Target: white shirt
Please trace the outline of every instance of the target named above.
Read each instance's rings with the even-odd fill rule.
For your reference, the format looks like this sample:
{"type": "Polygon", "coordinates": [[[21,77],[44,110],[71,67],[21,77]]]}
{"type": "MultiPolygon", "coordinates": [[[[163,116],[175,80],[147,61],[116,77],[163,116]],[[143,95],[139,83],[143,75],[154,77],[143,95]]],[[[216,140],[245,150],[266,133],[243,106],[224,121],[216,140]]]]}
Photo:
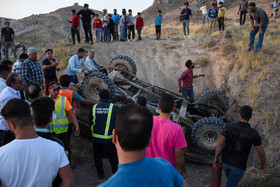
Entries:
{"type": "Polygon", "coordinates": [[[207,13],[207,7],[206,6],[202,6],[200,9],[200,10],[204,16],[205,13],[206,15],[207,13]]]}
{"type": "MultiPolygon", "coordinates": [[[[16,98],[21,99],[20,92],[15,90],[12,88],[8,86],[7,87],[3,89],[3,90],[0,94],[0,112],[2,109],[9,100],[16,98]]],[[[2,115],[0,113],[0,130],[4,130],[7,131],[9,130],[7,125],[2,115]]]]}
{"type": "Polygon", "coordinates": [[[6,80],[0,77],[0,94],[2,92],[5,87],[7,87],[6,84],[6,80]]]}
{"type": "Polygon", "coordinates": [[[11,187],[16,187],[20,186],[25,187],[51,187],[52,183],[58,172],[59,168],[65,167],[69,162],[64,151],[63,147],[56,142],[39,137],[34,139],[17,139],[8,144],[4,146],[0,147],[0,180],[4,186],[11,187]]]}
{"type": "Polygon", "coordinates": [[[86,61],[87,66],[93,71],[98,70],[98,68],[96,68],[102,66],[94,60],[95,59],[88,57],[90,56],[87,56],[86,61]]]}
{"type": "Polygon", "coordinates": [[[81,73],[82,71],[83,70],[79,68],[82,66],[87,69],[90,69],[85,63],[83,58],[79,59],[80,58],[76,55],[75,55],[71,57],[68,64],[66,72],[67,75],[76,75],[77,73],[81,73]]]}

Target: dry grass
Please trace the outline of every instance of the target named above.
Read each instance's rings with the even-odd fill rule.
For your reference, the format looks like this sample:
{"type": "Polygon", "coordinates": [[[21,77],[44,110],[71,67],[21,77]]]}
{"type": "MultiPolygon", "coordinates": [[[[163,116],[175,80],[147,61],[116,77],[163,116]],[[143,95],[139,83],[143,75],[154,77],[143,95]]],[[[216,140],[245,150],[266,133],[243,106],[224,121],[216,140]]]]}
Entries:
{"type": "Polygon", "coordinates": [[[196,61],[197,62],[195,63],[201,67],[205,66],[208,64],[209,60],[206,58],[200,58],[196,61]]]}

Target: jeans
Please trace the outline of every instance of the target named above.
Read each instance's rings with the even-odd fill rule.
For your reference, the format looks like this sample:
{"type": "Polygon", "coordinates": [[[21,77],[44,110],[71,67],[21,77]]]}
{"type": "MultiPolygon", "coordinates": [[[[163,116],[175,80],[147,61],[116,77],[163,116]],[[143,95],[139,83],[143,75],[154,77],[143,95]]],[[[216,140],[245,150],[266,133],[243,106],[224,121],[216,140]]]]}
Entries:
{"type": "Polygon", "coordinates": [[[202,25],[204,28],[205,22],[206,18],[209,24],[209,19],[207,13],[203,15],[202,16],[202,25]]]}
{"type": "Polygon", "coordinates": [[[219,17],[218,20],[219,27],[219,31],[224,30],[224,17],[219,17]]]}
{"type": "Polygon", "coordinates": [[[80,34],[78,29],[76,28],[78,27],[71,27],[71,31],[73,44],[75,44],[75,35],[77,36],[77,40],[79,44],[80,42],[80,34]]]}
{"type": "Polygon", "coordinates": [[[127,40],[127,35],[128,25],[126,24],[124,24],[124,39],[127,40]]]}
{"type": "Polygon", "coordinates": [[[156,34],[157,40],[160,40],[161,34],[161,25],[156,25],[156,34]]]}
{"type": "Polygon", "coordinates": [[[108,28],[109,27],[105,26],[103,28],[104,37],[104,41],[107,41],[108,39],[108,28]]]}
{"type": "Polygon", "coordinates": [[[141,36],[142,26],[141,28],[137,28],[138,40],[142,40],[141,36]]]}
{"type": "MultiPolygon", "coordinates": [[[[257,52],[261,49],[264,37],[265,31],[266,33],[267,26],[263,26],[263,28],[262,26],[263,34],[259,34],[259,37],[255,50],[257,52]]],[[[251,31],[250,35],[250,39],[249,48],[252,48],[254,46],[254,42],[256,34],[259,32],[259,26],[254,26],[255,31],[251,31]]]]}
{"type": "Polygon", "coordinates": [[[8,61],[9,57],[9,51],[8,53],[9,49],[10,47],[12,51],[13,51],[14,59],[15,61],[16,57],[17,59],[16,52],[15,46],[13,41],[5,42],[4,40],[3,46],[4,44],[6,58],[8,61]]]}
{"type": "Polygon", "coordinates": [[[123,41],[127,40],[127,25],[126,24],[122,26],[120,26],[120,40],[124,40],[123,41]]]}
{"type": "Polygon", "coordinates": [[[88,24],[88,22],[84,22],[83,25],[84,30],[86,39],[86,42],[93,41],[91,27],[92,29],[90,21],[88,24]]]}
{"type": "Polygon", "coordinates": [[[209,25],[210,28],[209,29],[211,34],[213,28],[215,27],[216,22],[216,18],[210,18],[210,27],[209,25]]]}
{"type": "Polygon", "coordinates": [[[112,143],[104,144],[93,141],[93,152],[95,165],[97,170],[98,176],[103,177],[104,177],[104,173],[102,160],[102,156],[103,150],[109,158],[110,163],[113,175],[117,170],[118,168],[118,159],[116,149],[114,144],[112,143]]]}
{"type": "Polygon", "coordinates": [[[134,40],[135,36],[135,32],[134,25],[130,25],[129,27],[128,25],[128,39],[131,40],[134,40]],[[131,32],[132,34],[132,39],[131,38],[131,32]]]}
{"type": "Polygon", "coordinates": [[[101,41],[101,29],[100,28],[96,28],[95,32],[96,36],[96,41],[99,42],[101,41]]]}
{"type": "Polygon", "coordinates": [[[228,179],[227,178],[227,182],[226,187],[237,187],[240,181],[244,175],[245,174],[245,170],[239,169],[241,168],[234,167],[230,165],[223,163],[222,162],[223,168],[228,179]]]}
{"type": "Polygon", "coordinates": [[[182,20],[183,26],[184,35],[186,36],[186,26],[187,28],[187,32],[189,36],[190,32],[189,25],[189,20],[182,20]]]}
{"type": "Polygon", "coordinates": [[[245,24],[247,11],[245,10],[246,11],[241,11],[240,14],[240,25],[244,25],[245,24]]]}
{"type": "Polygon", "coordinates": [[[78,79],[76,75],[68,75],[70,79],[70,83],[71,82],[75,84],[78,84],[78,79]]]}
{"type": "Polygon", "coordinates": [[[114,35],[113,39],[114,37],[114,41],[115,41],[119,40],[118,27],[119,24],[117,23],[115,23],[114,28],[113,37],[114,35]]]}
{"type": "Polygon", "coordinates": [[[189,97],[194,104],[195,101],[194,96],[194,92],[192,88],[191,90],[184,88],[182,88],[182,96],[186,98],[189,97]]]}

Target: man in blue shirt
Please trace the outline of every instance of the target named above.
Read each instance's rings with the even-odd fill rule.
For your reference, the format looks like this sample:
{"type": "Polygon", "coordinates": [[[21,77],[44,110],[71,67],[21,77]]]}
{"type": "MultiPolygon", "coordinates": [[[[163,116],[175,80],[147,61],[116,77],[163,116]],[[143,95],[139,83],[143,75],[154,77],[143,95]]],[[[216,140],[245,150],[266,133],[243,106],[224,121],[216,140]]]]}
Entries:
{"type": "Polygon", "coordinates": [[[77,73],[85,72],[86,71],[91,69],[86,65],[86,64],[83,58],[85,53],[85,50],[81,48],[79,48],[77,52],[77,55],[72,56],[69,61],[67,68],[66,73],[70,78],[70,81],[75,84],[79,83],[78,82],[77,73]],[[81,66],[85,67],[83,68],[85,69],[80,69],[81,66]]]}
{"type": "Polygon", "coordinates": [[[97,71],[100,66],[101,68],[101,65],[94,60],[95,54],[95,50],[93,49],[92,48],[89,52],[89,54],[86,59],[86,63],[89,68],[93,71],[97,71]]]}
{"type": "Polygon", "coordinates": [[[210,29],[210,35],[214,26],[215,29],[215,25],[218,18],[218,11],[215,5],[215,3],[212,3],[211,6],[211,8],[208,13],[208,16],[210,20],[210,27],[209,31],[210,29]]]}
{"type": "Polygon", "coordinates": [[[147,158],[145,155],[146,148],[149,144],[151,138],[151,134],[153,126],[153,117],[151,113],[147,108],[133,104],[129,105],[125,105],[118,109],[115,124],[115,128],[113,131],[113,143],[115,144],[119,158],[119,162],[118,171],[108,180],[104,183],[100,185],[101,187],[106,186],[120,186],[124,187],[137,186],[176,186],[174,187],[189,186],[183,178],[169,162],[161,158],[147,158]]]}
{"type": "Polygon", "coordinates": [[[119,40],[118,29],[119,24],[120,20],[121,19],[119,14],[117,14],[117,10],[115,9],[113,10],[114,14],[113,13],[112,18],[114,22],[114,28],[113,37],[114,41],[118,41],[119,40]]]}
{"type": "Polygon", "coordinates": [[[156,36],[157,38],[155,39],[160,40],[161,34],[161,27],[163,16],[161,14],[161,10],[158,10],[158,13],[155,17],[155,22],[156,32],[156,36]]]}
{"type": "Polygon", "coordinates": [[[186,38],[186,26],[187,28],[188,36],[189,38],[190,31],[189,27],[189,23],[191,19],[192,15],[192,13],[191,9],[188,8],[189,4],[187,1],[184,5],[185,5],[185,7],[181,12],[180,16],[182,17],[183,28],[184,34],[184,38],[186,38]]]}
{"type": "MultiPolygon", "coordinates": [[[[10,73],[6,80],[7,87],[1,92],[0,97],[0,111],[5,106],[8,101],[15,98],[20,99],[21,97],[20,92],[18,92],[22,89],[23,85],[23,80],[15,73],[10,73]]],[[[10,142],[14,139],[14,135],[10,132],[8,127],[2,115],[0,115],[0,147],[10,142]]]]}

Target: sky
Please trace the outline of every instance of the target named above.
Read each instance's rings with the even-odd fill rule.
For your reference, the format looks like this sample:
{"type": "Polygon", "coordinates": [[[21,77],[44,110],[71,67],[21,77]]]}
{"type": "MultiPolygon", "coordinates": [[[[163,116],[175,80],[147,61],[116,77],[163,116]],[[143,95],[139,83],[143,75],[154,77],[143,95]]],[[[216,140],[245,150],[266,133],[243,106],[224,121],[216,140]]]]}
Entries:
{"type": "Polygon", "coordinates": [[[39,14],[48,13],[67,6],[72,6],[75,2],[82,6],[86,3],[89,4],[89,7],[96,10],[101,10],[105,8],[110,12],[115,8],[120,12],[124,8],[133,10],[133,16],[140,12],[152,5],[153,0],[0,0],[0,17],[18,19],[22,18],[27,17],[33,14],[39,14]]]}

